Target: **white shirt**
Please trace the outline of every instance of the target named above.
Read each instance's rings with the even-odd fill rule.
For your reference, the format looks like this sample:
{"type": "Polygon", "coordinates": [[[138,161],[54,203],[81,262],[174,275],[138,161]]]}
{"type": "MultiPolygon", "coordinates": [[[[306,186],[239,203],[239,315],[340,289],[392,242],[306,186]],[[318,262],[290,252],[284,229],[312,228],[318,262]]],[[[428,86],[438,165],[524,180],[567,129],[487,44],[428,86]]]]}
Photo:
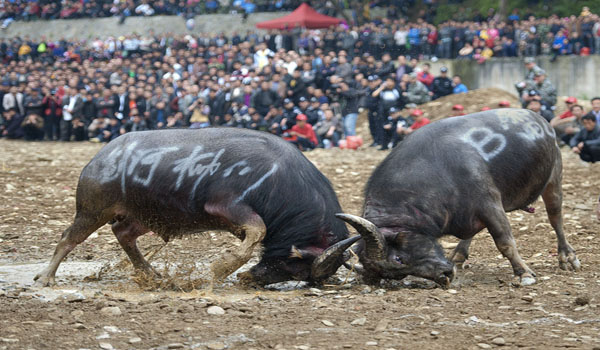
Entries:
{"type": "Polygon", "coordinates": [[[71,96],[70,95],[69,100],[70,98],[68,107],[63,109],[63,119],[66,121],[71,121],[73,118],[72,114],[66,110],[73,110],[74,106],[76,102],[77,96],[71,96]]]}

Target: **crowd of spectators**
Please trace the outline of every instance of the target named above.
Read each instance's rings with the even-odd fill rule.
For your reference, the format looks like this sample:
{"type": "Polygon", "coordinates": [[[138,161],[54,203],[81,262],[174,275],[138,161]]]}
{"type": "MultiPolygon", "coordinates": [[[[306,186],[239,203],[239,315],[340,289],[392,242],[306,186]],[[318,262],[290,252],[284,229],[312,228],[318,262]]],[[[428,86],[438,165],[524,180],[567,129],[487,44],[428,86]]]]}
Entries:
{"type": "MultiPolygon", "coordinates": [[[[456,92],[461,93],[467,90],[458,76],[451,79],[444,68],[438,73],[430,72],[429,64],[400,55],[394,58],[388,53],[383,53],[380,60],[368,53],[351,56],[349,52],[327,46],[290,50],[277,46],[288,40],[281,33],[263,38],[249,32],[245,37],[216,36],[212,39],[188,36],[131,36],[95,40],[85,45],[75,42],[34,42],[30,39],[0,43],[5,65],[0,68],[0,99],[3,113],[2,134],[7,137],[23,137],[27,139],[109,141],[126,132],[174,127],[200,128],[214,125],[257,129],[280,135],[304,149],[336,146],[341,139],[355,135],[356,121],[360,112],[369,117],[375,144],[387,148],[385,125],[392,114],[410,104],[418,104],[456,92]],[[16,55],[12,56],[11,49],[16,49],[16,55]]],[[[407,129],[420,116],[406,116],[407,129]]]]}
{"type": "MultiPolygon", "coordinates": [[[[47,40],[43,37],[0,39],[0,57],[4,64],[0,69],[1,133],[4,137],[69,141],[74,140],[109,141],[126,132],[160,128],[223,126],[257,129],[280,135],[304,149],[337,146],[340,140],[355,135],[359,113],[368,119],[375,146],[386,149],[429,120],[415,106],[446,95],[468,91],[459,76],[449,77],[446,67],[433,73],[429,64],[419,60],[437,57],[466,57],[464,49],[473,43],[473,57],[491,43],[515,40],[518,49],[510,54],[540,54],[524,43],[531,33],[578,33],[587,22],[597,28],[597,16],[587,13],[573,19],[518,19],[516,12],[508,22],[495,22],[493,16],[480,22],[446,22],[437,28],[420,20],[414,23],[392,17],[358,26],[339,26],[324,30],[301,30],[297,28],[260,34],[250,31],[244,34],[201,33],[197,35],[131,35],[101,38],[85,41],[47,40]],[[405,107],[411,107],[409,115],[399,115],[405,107]],[[439,41],[428,40],[439,31],[439,41]]],[[[540,104],[540,111],[550,122],[556,102],[556,90],[532,57],[527,57],[527,75],[519,87],[524,108],[540,104]]],[[[597,33],[589,40],[582,42],[596,52],[597,33]]],[[[154,6],[161,2],[140,2],[154,6]]]]}

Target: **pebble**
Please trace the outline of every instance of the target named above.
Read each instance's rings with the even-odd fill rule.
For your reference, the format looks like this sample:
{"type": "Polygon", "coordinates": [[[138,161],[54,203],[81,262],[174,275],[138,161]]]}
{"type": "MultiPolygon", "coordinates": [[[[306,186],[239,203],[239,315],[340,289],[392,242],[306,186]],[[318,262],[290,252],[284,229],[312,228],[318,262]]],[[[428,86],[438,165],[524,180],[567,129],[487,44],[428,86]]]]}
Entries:
{"type": "Polygon", "coordinates": [[[103,339],[109,339],[110,337],[111,336],[107,333],[105,332],[101,334],[97,336],[96,335],[96,339],[100,340],[103,339]]]}
{"type": "Polygon", "coordinates": [[[81,302],[86,299],[84,295],[80,293],[76,292],[75,293],[71,293],[65,296],[65,300],[70,303],[77,302],[81,302]]]}
{"type": "Polygon", "coordinates": [[[75,323],[74,326],[74,328],[79,330],[86,329],[85,325],[84,325],[81,323],[75,323]]]}
{"type": "Polygon", "coordinates": [[[432,330],[430,333],[430,335],[434,336],[438,336],[440,333],[438,331],[432,330]]]}
{"type": "Polygon", "coordinates": [[[309,350],[310,348],[310,346],[306,345],[299,345],[301,346],[296,346],[294,347],[300,350],[309,350]]]}
{"type": "Polygon", "coordinates": [[[134,344],[139,343],[143,340],[142,339],[138,337],[133,337],[128,340],[128,341],[130,344],[134,344]]]}
{"type": "Polygon", "coordinates": [[[344,173],[344,169],[338,168],[337,167],[335,171],[337,174],[341,174],[344,173]]]}
{"type": "Polygon", "coordinates": [[[184,348],[184,345],[181,343],[172,343],[167,345],[167,349],[179,349],[184,348]]]}
{"type": "Polygon", "coordinates": [[[482,349],[491,349],[492,347],[491,345],[484,343],[478,343],[477,346],[482,349]]]}
{"type": "Polygon", "coordinates": [[[524,295],[526,296],[522,296],[521,299],[527,302],[532,302],[534,298],[533,297],[529,295],[524,295]]]}
{"type": "Polygon", "coordinates": [[[75,317],[76,318],[80,317],[84,315],[84,312],[81,310],[75,310],[71,312],[71,316],[75,317]]]}
{"type": "Polygon", "coordinates": [[[15,338],[0,338],[1,343],[2,342],[9,343],[16,343],[20,341],[19,339],[15,338]]]}
{"type": "Polygon", "coordinates": [[[365,343],[365,346],[377,346],[378,344],[378,342],[376,341],[369,341],[365,343]]]}
{"type": "Polygon", "coordinates": [[[111,306],[113,307],[103,307],[100,311],[102,314],[112,316],[118,316],[122,314],[122,313],[119,307],[115,306],[111,306]]]}
{"type": "Polygon", "coordinates": [[[334,326],[334,323],[328,320],[323,320],[321,321],[325,326],[332,327],[334,326]]]}
{"type": "Polygon", "coordinates": [[[585,295],[584,296],[580,296],[576,297],[575,302],[576,305],[583,306],[589,304],[590,300],[589,296],[585,295]]]}
{"type": "Polygon", "coordinates": [[[118,328],[114,326],[104,326],[103,329],[108,332],[112,333],[116,333],[120,332],[118,328]]]}
{"type": "Polygon", "coordinates": [[[114,349],[112,345],[109,343],[100,343],[99,346],[102,349],[106,350],[110,350],[114,349]]]}
{"type": "Polygon", "coordinates": [[[449,289],[446,291],[450,294],[456,294],[459,292],[455,289],[449,289]]]}
{"type": "Polygon", "coordinates": [[[378,289],[373,292],[376,295],[380,296],[384,295],[387,291],[384,289],[378,289]]]}
{"type": "Polygon", "coordinates": [[[225,314],[225,310],[222,308],[218,306],[215,305],[213,306],[208,307],[207,312],[210,315],[223,315],[225,314]]]}
{"type": "Polygon", "coordinates": [[[367,320],[366,317],[361,317],[356,319],[351,322],[351,325],[360,326],[366,325],[365,324],[367,320]]]}
{"type": "Polygon", "coordinates": [[[500,337],[497,337],[493,339],[492,342],[494,345],[502,346],[506,344],[506,342],[504,338],[500,337]]]}
{"type": "Polygon", "coordinates": [[[226,348],[225,344],[221,342],[215,342],[213,343],[209,343],[207,346],[208,349],[215,350],[222,350],[226,348]]]}

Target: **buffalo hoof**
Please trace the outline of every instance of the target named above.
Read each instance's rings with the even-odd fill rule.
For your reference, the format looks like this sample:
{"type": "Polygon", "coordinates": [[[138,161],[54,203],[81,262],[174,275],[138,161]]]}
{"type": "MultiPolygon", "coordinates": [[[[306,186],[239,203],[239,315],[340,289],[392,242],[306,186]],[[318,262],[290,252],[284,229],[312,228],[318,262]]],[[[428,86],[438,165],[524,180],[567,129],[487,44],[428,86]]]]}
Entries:
{"type": "Polygon", "coordinates": [[[253,275],[250,271],[246,271],[244,272],[238,273],[237,276],[240,285],[244,287],[255,288],[262,287],[262,285],[256,281],[253,275]]]}
{"type": "Polygon", "coordinates": [[[518,286],[528,286],[532,285],[536,283],[536,280],[533,274],[529,273],[524,273],[520,276],[518,276],[518,280],[515,284],[518,286]]]}
{"type": "Polygon", "coordinates": [[[579,271],[581,268],[581,264],[576,255],[574,251],[570,251],[572,252],[560,252],[558,257],[559,263],[559,267],[563,270],[568,270],[579,271]]]}
{"type": "Polygon", "coordinates": [[[40,287],[47,287],[56,285],[55,278],[52,276],[47,276],[42,273],[38,274],[34,277],[35,284],[33,285],[40,287]]]}

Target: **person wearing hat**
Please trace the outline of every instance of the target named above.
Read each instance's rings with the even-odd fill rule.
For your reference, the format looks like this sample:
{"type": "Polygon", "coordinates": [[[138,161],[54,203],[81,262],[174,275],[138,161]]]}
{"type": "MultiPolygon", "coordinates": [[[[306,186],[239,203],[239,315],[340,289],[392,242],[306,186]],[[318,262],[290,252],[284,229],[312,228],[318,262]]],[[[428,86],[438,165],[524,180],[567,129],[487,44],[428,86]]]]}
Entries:
{"type": "Polygon", "coordinates": [[[342,134],[343,129],[340,121],[338,117],[334,113],[332,109],[328,108],[323,111],[323,117],[315,126],[315,132],[318,137],[320,146],[327,149],[333,147],[337,147],[342,134]]]}
{"type": "Polygon", "coordinates": [[[283,108],[282,118],[279,122],[280,129],[279,133],[284,132],[292,127],[296,122],[296,116],[302,113],[301,112],[300,109],[294,105],[294,103],[291,98],[286,98],[283,102],[283,108]]]}
{"type": "Polygon", "coordinates": [[[420,109],[416,108],[411,111],[411,116],[412,122],[409,127],[403,128],[402,129],[398,128],[397,133],[407,135],[412,133],[416,130],[432,122],[424,116],[424,112],[420,109]]]}
{"type": "Polygon", "coordinates": [[[546,109],[553,110],[555,105],[557,101],[557,90],[547,77],[545,71],[540,69],[534,73],[534,83],[533,88],[539,92],[540,98],[542,104],[546,109]]]}
{"type": "Polygon", "coordinates": [[[582,105],[570,103],[568,111],[560,115],[555,117],[550,121],[550,125],[554,128],[557,139],[560,145],[568,144],[571,138],[583,127],[582,118],[585,113],[582,105]]]}
{"type": "Polygon", "coordinates": [[[509,108],[511,105],[509,101],[505,100],[501,100],[498,104],[498,107],[501,108],[509,108]]]}
{"type": "Polygon", "coordinates": [[[570,96],[572,97],[567,97],[565,100],[566,109],[563,113],[558,116],[556,120],[560,120],[572,117],[573,115],[570,108],[578,102],[577,98],[570,96]]]}
{"type": "Polygon", "coordinates": [[[383,134],[384,136],[383,141],[379,150],[385,150],[389,149],[390,141],[393,149],[403,138],[404,136],[403,130],[407,127],[407,123],[406,119],[402,117],[400,113],[400,109],[393,107],[386,112],[387,116],[383,126],[383,134]]]}
{"type": "Polygon", "coordinates": [[[308,106],[304,112],[303,110],[303,114],[304,114],[308,117],[308,121],[307,122],[312,125],[316,125],[317,122],[322,119],[323,115],[321,108],[320,109],[321,104],[317,98],[313,96],[308,102],[308,106]]]}
{"type": "Polygon", "coordinates": [[[408,75],[408,82],[406,86],[406,91],[401,94],[405,99],[407,103],[422,104],[430,101],[431,96],[429,95],[429,91],[426,86],[417,79],[417,73],[413,71],[413,72],[408,75]]]}
{"type": "Polygon", "coordinates": [[[311,150],[317,147],[318,141],[314,130],[313,129],[312,125],[307,123],[307,116],[303,114],[298,114],[296,117],[296,123],[290,130],[290,131],[284,134],[284,138],[290,142],[294,144],[301,150],[311,150]]]}
{"type": "Polygon", "coordinates": [[[445,67],[441,67],[439,76],[434,78],[432,85],[432,100],[445,96],[449,95],[453,93],[453,84],[448,75],[448,68],[444,66],[445,67]]]}
{"type": "Polygon", "coordinates": [[[370,133],[373,139],[373,143],[369,147],[375,147],[381,145],[383,141],[383,118],[382,114],[379,94],[383,91],[382,83],[378,76],[368,76],[368,88],[363,92],[367,93],[364,97],[364,108],[367,109],[370,133]],[[380,89],[382,89],[378,94],[373,93],[380,89]]]}
{"type": "Polygon", "coordinates": [[[455,104],[452,108],[452,112],[450,116],[450,117],[454,117],[461,116],[465,115],[464,110],[464,106],[460,104],[455,104]]]}
{"type": "Polygon", "coordinates": [[[533,81],[534,76],[536,71],[541,69],[536,63],[534,57],[524,57],[524,62],[526,70],[525,74],[524,79],[525,82],[529,81],[533,81]]]}

